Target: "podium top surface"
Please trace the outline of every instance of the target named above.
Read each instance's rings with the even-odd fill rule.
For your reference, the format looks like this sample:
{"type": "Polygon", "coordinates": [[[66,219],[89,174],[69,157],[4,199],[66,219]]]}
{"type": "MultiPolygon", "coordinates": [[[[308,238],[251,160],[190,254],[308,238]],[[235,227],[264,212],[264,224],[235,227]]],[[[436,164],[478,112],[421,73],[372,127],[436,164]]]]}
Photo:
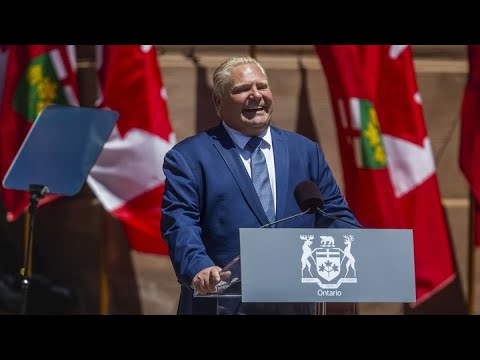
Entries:
{"type": "Polygon", "coordinates": [[[118,118],[119,114],[113,111],[90,108],[51,105],[44,108],[38,116],[24,140],[3,180],[3,187],[10,189],[29,191],[31,185],[40,185],[48,187],[48,193],[71,196],[79,192],[85,180],[96,161],[118,118]]]}

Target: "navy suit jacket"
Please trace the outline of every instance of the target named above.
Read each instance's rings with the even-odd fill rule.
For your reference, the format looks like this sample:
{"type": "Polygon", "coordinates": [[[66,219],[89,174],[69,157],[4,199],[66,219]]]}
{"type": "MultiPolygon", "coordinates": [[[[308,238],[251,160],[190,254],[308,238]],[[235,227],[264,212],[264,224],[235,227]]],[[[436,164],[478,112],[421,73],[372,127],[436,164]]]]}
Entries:
{"type": "MultiPolygon", "coordinates": [[[[215,314],[216,301],[209,299],[194,298],[190,285],[194,276],[203,269],[215,265],[223,267],[239,254],[239,228],[257,228],[269,222],[249,176],[234,144],[222,124],[216,127],[184,140],[174,146],[166,155],[164,161],[164,172],[166,176],[165,190],[163,198],[161,228],[163,237],[167,242],[172,263],[177,276],[182,285],[178,314],[215,314]]],[[[322,152],[317,144],[298,134],[271,126],[271,131],[274,155],[276,183],[276,218],[280,219],[299,213],[299,208],[294,197],[294,189],[298,183],[304,180],[310,180],[318,184],[324,200],[324,210],[329,214],[358,223],[342,195],[322,152]]],[[[328,228],[347,228],[347,224],[316,214],[308,214],[276,225],[277,228],[311,228],[315,227],[328,228]]]]}

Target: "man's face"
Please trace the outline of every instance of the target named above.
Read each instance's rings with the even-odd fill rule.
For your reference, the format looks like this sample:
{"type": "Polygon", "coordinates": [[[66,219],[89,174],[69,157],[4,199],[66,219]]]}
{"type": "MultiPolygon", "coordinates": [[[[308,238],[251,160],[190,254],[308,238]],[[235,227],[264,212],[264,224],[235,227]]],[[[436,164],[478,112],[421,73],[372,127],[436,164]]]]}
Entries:
{"type": "Polygon", "coordinates": [[[256,136],[266,129],[270,123],[273,110],[273,97],[268,83],[260,68],[255,64],[242,64],[231,69],[231,83],[226,87],[224,96],[215,100],[218,115],[225,121],[228,126],[248,136],[256,136]]]}

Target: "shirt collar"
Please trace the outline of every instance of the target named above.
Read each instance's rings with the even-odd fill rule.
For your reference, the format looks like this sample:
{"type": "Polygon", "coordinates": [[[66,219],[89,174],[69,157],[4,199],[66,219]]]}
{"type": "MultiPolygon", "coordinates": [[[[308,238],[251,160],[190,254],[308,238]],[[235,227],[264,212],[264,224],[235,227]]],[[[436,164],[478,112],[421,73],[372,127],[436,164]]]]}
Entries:
{"type": "MultiPolygon", "coordinates": [[[[251,137],[243,134],[238,131],[233,129],[226,124],[225,121],[222,121],[222,124],[231,138],[235,145],[241,149],[244,149],[247,143],[251,138],[251,137]]],[[[269,125],[266,130],[262,131],[258,136],[267,143],[271,149],[272,143],[272,139],[269,125]]]]}

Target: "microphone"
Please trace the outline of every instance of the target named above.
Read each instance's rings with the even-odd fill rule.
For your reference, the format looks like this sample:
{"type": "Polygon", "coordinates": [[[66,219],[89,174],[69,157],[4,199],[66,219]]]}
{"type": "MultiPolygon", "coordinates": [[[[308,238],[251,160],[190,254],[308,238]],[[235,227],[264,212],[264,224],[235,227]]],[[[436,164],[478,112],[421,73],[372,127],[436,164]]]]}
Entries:
{"type": "Polygon", "coordinates": [[[323,200],[320,194],[320,192],[316,184],[311,181],[302,181],[295,187],[294,192],[294,196],[298,205],[302,212],[261,226],[260,228],[264,228],[269,227],[278,223],[298,217],[307,214],[312,214],[318,212],[318,208],[319,209],[323,207],[323,200]]]}
{"type": "Polygon", "coordinates": [[[321,195],[320,190],[315,182],[308,180],[306,180],[299,183],[296,187],[294,191],[294,195],[298,205],[302,211],[306,211],[312,213],[318,212],[324,216],[336,220],[341,221],[357,228],[364,228],[362,225],[356,224],[352,222],[326,213],[323,209],[324,204],[323,199],[321,195]]]}
{"type": "Polygon", "coordinates": [[[317,185],[312,181],[306,180],[301,182],[295,187],[294,192],[294,196],[299,207],[303,211],[309,211],[310,213],[314,213],[318,211],[317,209],[323,208],[324,203],[319,189],[317,185]]]}

